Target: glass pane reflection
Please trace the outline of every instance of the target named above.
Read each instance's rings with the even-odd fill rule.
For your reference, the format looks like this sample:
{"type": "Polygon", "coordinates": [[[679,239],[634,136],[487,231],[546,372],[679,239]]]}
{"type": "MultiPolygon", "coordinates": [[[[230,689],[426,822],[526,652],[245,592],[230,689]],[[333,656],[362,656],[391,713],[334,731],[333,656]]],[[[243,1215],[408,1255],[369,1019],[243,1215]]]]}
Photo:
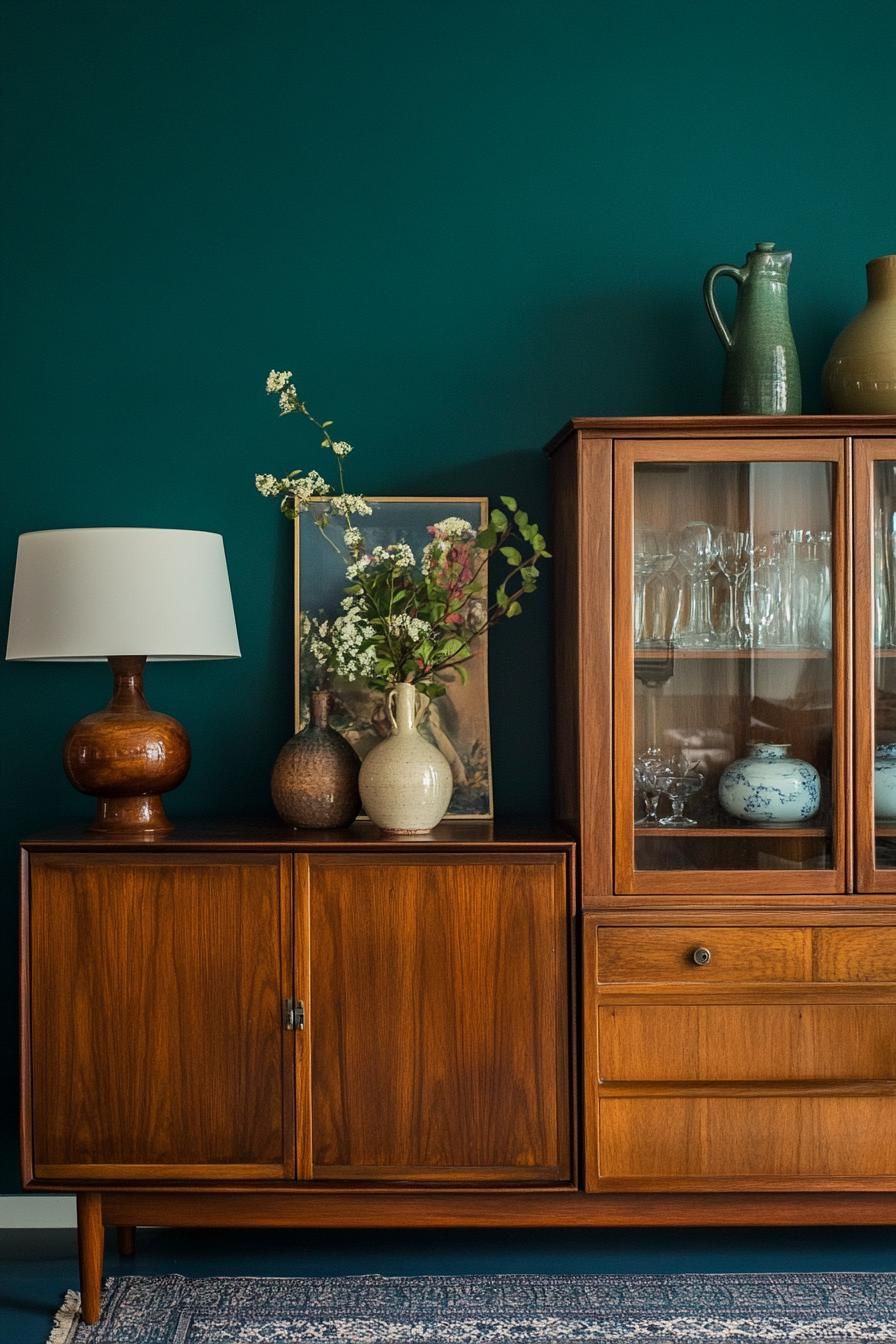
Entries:
{"type": "Polygon", "coordinates": [[[832,465],[822,462],[704,462],[694,463],[639,463],[635,468],[633,569],[635,862],[641,870],[831,868],[832,834],[832,465]]]}

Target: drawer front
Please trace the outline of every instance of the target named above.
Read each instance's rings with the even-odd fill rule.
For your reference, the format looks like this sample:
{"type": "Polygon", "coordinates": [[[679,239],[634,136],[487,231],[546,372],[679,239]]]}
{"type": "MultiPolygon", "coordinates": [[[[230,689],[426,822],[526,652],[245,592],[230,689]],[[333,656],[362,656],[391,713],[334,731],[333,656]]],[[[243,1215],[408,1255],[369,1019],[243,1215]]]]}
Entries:
{"type": "Polygon", "coordinates": [[[896,1076],[896,1004],[835,1005],[637,1005],[599,1007],[598,1012],[598,1047],[602,1082],[712,1082],[893,1080],[896,1076]]]}
{"type": "Polygon", "coordinates": [[[598,980],[604,983],[631,982],[664,982],[675,983],[805,981],[810,979],[812,970],[811,930],[798,928],[759,927],[751,928],[683,926],[667,927],[600,927],[598,934],[598,980]],[[709,960],[702,959],[698,949],[709,950],[709,960]]]}
{"type": "Polygon", "coordinates": [[[728,1179],[746,1178],[773,1181],[816,1178],[834,1182],[861,1179],[867,1184],[885,1183],[896,1175],[896,1098],[885,1096],[815,1096],[793,1097],[651,1097],[603,1100],[600,1109],[600,1178],[640,1181],[670,1181],[680,1178],[715,1178],[721,1186],[728,1179]]]}
{"type": "Polygon", "coordinates": [[[828,982],[896,982],[896,928],[870,926],[846,928],[820,928],[815,931],[815,979],[828,982]]]}

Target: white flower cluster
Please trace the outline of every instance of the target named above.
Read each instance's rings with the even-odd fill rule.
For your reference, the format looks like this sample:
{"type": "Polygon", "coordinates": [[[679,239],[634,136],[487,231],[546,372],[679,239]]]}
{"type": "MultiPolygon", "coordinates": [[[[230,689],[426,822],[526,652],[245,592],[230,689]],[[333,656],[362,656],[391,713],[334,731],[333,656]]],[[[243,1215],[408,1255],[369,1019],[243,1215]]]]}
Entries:
{"type": "Polygon", "coordinates": [[[269,497],[273,497],[283,493],[284,488],[282,479],[276,477],[269,473],[255,475],[255,483],[256,489],[264,496],[269,497]]]}
{"type": "Polygon", "coordinates": [[[331,441],[330,445],[331,451],[338,457],[345,457],[352,452],[352,445],[344,441],[331,441]]]}
{"type": "Polygon", "coordinates": [[[255,475],[256,488],[263,496],[270,497],[287,494],[293,496],[297,507],[305,505],[313,497],[330,495],[330,487],[317,471],[312,470],[304,476],[296,474],[281,478],[276,477],[269,473],[255,475]]]}
{"type": "Polygon", "coordinates": [[[400,614],[387,617],[387,625],[391,633],[407,640],[415,646],[420,644],[424,639],[432,638],[434,632],[431,623],[423,619],[405,614],[400,614]]]}
{"type": "Polygon", "coordinates": [[[359,529],[351,526],[345,529],[344,534],[344,541],[346,546],[355,553],[363,544],[363,536],[359,529]]]}
{"type": "Polygon", "coordinates": [[[361,574],[365,570],[371,565],[371,556],[367,554],[358,557],[356,561],[348,566],[346,570],[346,578],[351,582],[355,581],[361,574]]]}
{"type": "Polygon", "coordinates": [[[476,531],[468,521],[452,516],[435,523],[432,528],[433,535],[439,540],[449,543],[472,541],[476,535],[476,531]]]}
{"type": "Polygon", "coordinates": [[[451,546],[460,543],[470,543],[475,539],[476,531],[466,520],[456,517],[449,517],[435,524],[429,529],[434,539],[425,546],[421,555],[421,569],[426,576],[441,563],[451,546]]]}
{"type": "Polygon", "coordinates": [[[377,657],[375,646],[361,647],[376,637],[374,629],[364,617],[362,608],[350,597],[341,602],[345,612],[334,621],[331,633],[331,645],[335,672],[342,676],[356,679],[370,676],[374,674],[377,657]]]}
{"type": "Polygon", "coordinates": [[[330,507],[335,514],[346,518],[353,513],[361,516],[370,516],[373,511],[371,507],[362,496],[350,494],[334,495],[330,502],[330,507]]]}
{"type": "Polygon", "coordinates": [[[271,370],[267,376],[266,385],[266,391],[270,394],[282,392],[290,382],[293,376],[292,371],[281,371],[271,370]]]}
{"type": "Polygon", "coordinates": [[[411,548],[406,542],[391,543],[385,547],[379,546],[375,547],[372,553],[372,562],[377,563],[387,563],[397,570],[410,569],[416,564],[415,557],[411,548]]]}

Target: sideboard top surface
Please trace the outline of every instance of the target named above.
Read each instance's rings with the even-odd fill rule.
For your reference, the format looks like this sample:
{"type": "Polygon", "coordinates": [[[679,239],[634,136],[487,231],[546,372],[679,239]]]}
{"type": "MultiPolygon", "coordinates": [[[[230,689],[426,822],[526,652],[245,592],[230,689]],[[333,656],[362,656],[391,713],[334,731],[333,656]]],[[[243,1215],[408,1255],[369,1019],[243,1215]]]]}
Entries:
{"type": "Polygon", "coordinates": [[[273,818],[252,819],[192,819],[176,822],[173,830],[157,837],[134,834],[110,835],[91,832],[86,824],[70,823],[24,839],[22,845],[33,853],[65,850],[104,851],[235,850],[258,849],[292,852],[320,851],[359,852],[368,850],[406,853],[437,850],[473,852],[480,850],[573,850],[575,844],[568,830],[548,821],[492,821],[458,819],[443,822],[430,833],[418,837],[383,835],[371,821],[360,820],[344,830],[297,830],[279,823],[273,818]]]}
{"type": "Polygon", "coordinates": [[[896,434],[896,415],[875,415],[853,416],[832,414],[797,416],[651,416],[629,417],[572,417],[548,442],[545,451],[552,455],[572,434],[590,433],[611,438],[650,436],[655,437],[699,437],[703,435],[725,436],[731,438],[772,435],[785,438],[810,434],[824,434],[853,437],[873,433],[896,434]]]}

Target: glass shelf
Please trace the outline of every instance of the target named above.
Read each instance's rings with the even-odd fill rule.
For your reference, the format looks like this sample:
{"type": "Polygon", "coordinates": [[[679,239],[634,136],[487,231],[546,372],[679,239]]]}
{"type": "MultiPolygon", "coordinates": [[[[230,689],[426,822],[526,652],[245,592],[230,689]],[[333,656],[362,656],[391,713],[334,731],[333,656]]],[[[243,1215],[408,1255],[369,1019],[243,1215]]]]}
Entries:
{"type": "MultiPolygon", "coordinates": [[[[633,654],[635,660],[654,661],[658,662],[686,660],[747,660],[754,661],[777,660],[808,660],[829,659],[832,655],[832,650],[825,648],[696,649],[680,649],[668,650],[635,647],[633,654]]],[[[896,657],[896,649],[878,651],[881,656],[896,657]]]]}
{"type": "MultiPolygon", "coordinates": [[[[824,827],[797,824],[792,826],[764,826],[743,824],[730,826],[654,827],[640,826],[636,827],[636,839],[661,837],[665,839],[716,838],[754,838],[767,841],[777,839],[825,837],[828,832],[824,827]]],[[[896,824],[889,830],[896,836],[896,824]]],[[[879,828],[878,834],[886,833],[879,828]]]]}

